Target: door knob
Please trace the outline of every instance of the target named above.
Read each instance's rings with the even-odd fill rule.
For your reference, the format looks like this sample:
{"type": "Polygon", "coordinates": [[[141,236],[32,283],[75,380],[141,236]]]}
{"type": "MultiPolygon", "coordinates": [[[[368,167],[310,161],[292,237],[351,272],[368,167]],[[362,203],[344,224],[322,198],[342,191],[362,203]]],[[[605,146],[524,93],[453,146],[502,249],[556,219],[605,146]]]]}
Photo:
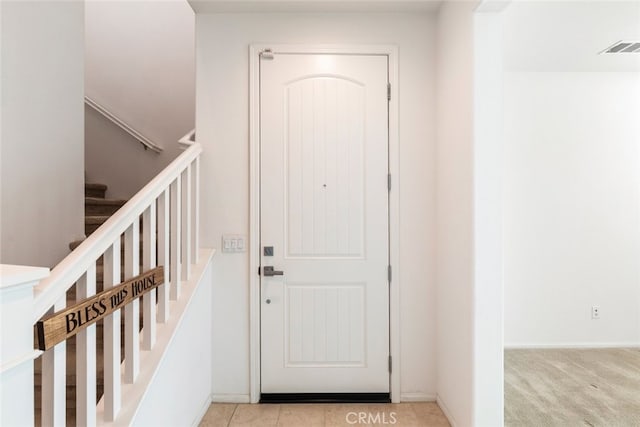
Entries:
{"type": "Polygon", "coordinates": [[[263,269],[263,275],[266,277],[277,276],[281,276],[285,273],[282,271],[277,271],[276,269],[275,271],[273,266],[264,266],[263,269]]]}

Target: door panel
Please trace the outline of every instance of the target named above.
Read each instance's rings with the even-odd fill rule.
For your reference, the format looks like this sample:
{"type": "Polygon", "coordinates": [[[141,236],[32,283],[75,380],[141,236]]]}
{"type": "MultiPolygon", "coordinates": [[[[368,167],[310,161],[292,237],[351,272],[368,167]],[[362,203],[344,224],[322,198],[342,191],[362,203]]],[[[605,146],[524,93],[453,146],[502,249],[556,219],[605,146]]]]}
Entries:
{"type": "Polygon", "coordinates": [[[370,55],[276,54],[273,60],[260,60],[261,170],[261,267],[270,266],[283,271],[283,276],[261,277],[261,384],[263,393],[307,393],[388,392],[389,317],[387,268],[388,264],[388,146],[387,57],[370,55]],[[264,256],[263,247],[273,247],[273,256],[264,256]]]}
{"type": "Polygon", "coordinates": [[[365,283],[339,284],[304,284],[286,283],[285,288],[285,367],[363,367],[365,363],[365,346],[366,328],[364,316],[365,308],[365,283]]]}
{"type": "Polygon", "coordinates": [[[363,149],[365,112],[364,103],[364,88],[354,82],[334,77],[310,77],[295,82],[288,86],[285,102],[285,116],[287,131],[285,135],[287,194],[286,229],[286,253],[288,257],[363,257],[364,253],[364,175],[364,153],[363,149]]]}

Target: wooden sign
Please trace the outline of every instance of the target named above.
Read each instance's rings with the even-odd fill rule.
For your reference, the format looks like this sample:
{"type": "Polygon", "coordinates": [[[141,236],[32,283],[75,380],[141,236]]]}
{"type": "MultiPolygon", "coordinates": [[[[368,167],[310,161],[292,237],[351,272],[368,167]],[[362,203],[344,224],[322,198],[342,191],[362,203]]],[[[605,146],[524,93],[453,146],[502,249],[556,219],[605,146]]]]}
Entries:
{"type": "Polygon", "coordinates": [[[37,347],[41,350],[47,350],[74,335],[93,324],[164,283],[164,268],[160,266],[86,299],[57,313],[44,316],[34,327],[36,329],[37,347]]]}

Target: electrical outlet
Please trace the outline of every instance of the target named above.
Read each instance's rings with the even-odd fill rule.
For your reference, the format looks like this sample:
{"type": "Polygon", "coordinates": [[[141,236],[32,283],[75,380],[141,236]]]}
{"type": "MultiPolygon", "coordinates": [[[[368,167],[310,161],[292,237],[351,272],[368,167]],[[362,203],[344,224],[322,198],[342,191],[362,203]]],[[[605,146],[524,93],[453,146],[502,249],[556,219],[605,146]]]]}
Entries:
{"type": "Polygon", "coordinates": [[[591,311],[591,315],[592,319],[599,319],[600,317],[600,310],[599,306],[592,306],[591,311]]]}

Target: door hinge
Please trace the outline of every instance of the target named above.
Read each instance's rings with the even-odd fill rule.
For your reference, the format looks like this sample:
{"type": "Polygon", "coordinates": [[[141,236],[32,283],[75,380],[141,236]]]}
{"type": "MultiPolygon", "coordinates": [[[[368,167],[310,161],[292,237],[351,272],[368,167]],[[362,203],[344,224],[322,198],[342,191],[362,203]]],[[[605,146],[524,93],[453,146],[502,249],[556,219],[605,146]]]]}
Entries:
{"type": "Polygon", "coordinates": [[[268,48],[266,49],[265,49],[259,53],[259,57],[262,59],[268,60],[272,60],[274,59],[274,55],[272,49],[268,48]]]}
{"type": "Polygon", "coordinates": [[[391,99],[391,83],[388,83],[387,86],[387,98],[389,102],[391,99]]]}
{"type": "Polygon", "coordinates": [[[390,354],[388,357],[388,369],[389,373],[392,373],[392,357],[390,354]]]}
{"type": "Polygon", "coordinates": [[[392,269],[391,265],[388,265],[388,280],[390,284],[392,280],[392,269]]]}
{"type": "Polygon", "coordinates": [[[259,266],[258,269],[258,274],[260,277],[261,273],[261,266],[259,266]]]}
{"type": "Polygon", "coordinates": [[[388,190],[391,191],[391,184],[392,186],[391,182],[392,182],[391,174],[388,174],[388,178],[387,182],[388,186],[388,190]]]}

